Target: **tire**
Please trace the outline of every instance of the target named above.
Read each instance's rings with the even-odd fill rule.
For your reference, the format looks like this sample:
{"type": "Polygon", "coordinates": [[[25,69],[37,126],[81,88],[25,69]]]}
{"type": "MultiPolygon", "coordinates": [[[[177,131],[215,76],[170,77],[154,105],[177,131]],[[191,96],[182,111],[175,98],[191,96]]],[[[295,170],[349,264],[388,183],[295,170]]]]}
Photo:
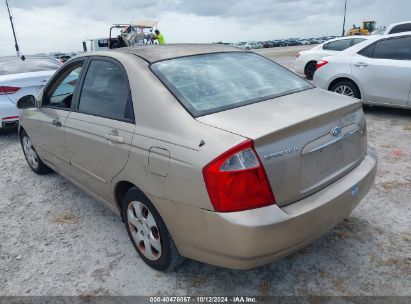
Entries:
{"type": "Polygon", "coordinates": [[[330,91],[343,95],[359,99],[361,99],[361,95],[359,90],[357,86],[353,82],[345,80],[335,83],[330,89],[330,91]]]}
{"type": "Polygon", "coordinates": [[[313,62],[310,62],[305,66],[304,73],[306,77],[308,80],[312,80],[316,71],[316,64],[318,63],[311,61],[313,62]]]}
{"type": "Polygon", "coordinates": [[[122,213],[128,234],[133,245],[139,255],[146,264],[152,268],[159,271],[168,272],[179,266],[185,259],[180,255],[176,246],[166,226],[158,212],[148,198],[139,190],[135,187],[128,189],[125,195],[122,204],[122,213]]]}
{"type": "Polygon", "coordinates": [[[41,175],[46,174],[52,171],[47,165],[45,165],[38,155],[32,144],[30,139],[26,132],[23,129],[20,134],[20,141],[25,158],[32,171],[33,171],[37,174],[41,175]]]}

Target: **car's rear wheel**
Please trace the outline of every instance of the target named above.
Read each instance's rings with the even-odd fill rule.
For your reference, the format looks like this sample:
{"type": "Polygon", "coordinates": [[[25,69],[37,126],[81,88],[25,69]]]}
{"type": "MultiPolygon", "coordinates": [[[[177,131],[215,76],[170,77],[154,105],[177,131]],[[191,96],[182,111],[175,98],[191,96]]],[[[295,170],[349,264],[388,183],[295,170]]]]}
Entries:
{"type": "Polygon", "coordinates": [[[147,265],[159,271],[171,271],[183,262],[184,258],[180,255],[172,238],[161,217],[148,198],[140,191],[134,187],[127,191],[124,197],[122,207],[123,217],[128,234],[137,252],[147,265]]]}
{"type": "Polygon", "coordinates": [[[30,167],[35,173],[40,174],[45,174],[50,172],[51,170],[48,166],[44,164],[38,155],[29,137],[26,132],[22,129],[20,137],[20,140],[26,160],[30,167]]]}
{"type": "Polygon", "coordinates": [[[316,71],[316,62],[309,62],[305,67],[304,72],[307,79],[312,80],[316,71]]]}
{"type": "Polygon", "coordinates": [[[342,95],[343,95],[359,99],[362,97],[358,88],[353,82],[344,80],[336,83],[329,90],[342,95]]]}

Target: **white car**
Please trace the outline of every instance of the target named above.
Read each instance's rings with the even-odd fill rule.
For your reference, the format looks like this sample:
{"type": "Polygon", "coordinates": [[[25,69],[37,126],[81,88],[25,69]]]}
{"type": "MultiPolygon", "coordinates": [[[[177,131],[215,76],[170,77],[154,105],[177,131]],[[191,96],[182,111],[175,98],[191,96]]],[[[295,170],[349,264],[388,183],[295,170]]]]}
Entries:
{"type": "Polygon", "coordinates": [[[337,55],[325,58],[317,63],[317,70],[314,76],[314,82],[318,87],[338,93],[361,99],[368,104],[372,104],[396,107],[411,108],[410,92],[411,90],[411,32],[385,36],[376,36],[337,55]]]}
{"type": "Polygon", "coordinates": [[[262,44],[257,42],[246,42],[248,43],[239,44],[238,47],[244,49],[249,50],[254,49],[258,49],[262,48],[262,44]]]}
{"type": "Polygon", "coordinates": [[[18,124],[20,112],[17,108],[16,105],[17,100],[23,96],[30,95],[36,96],[48,81],[49,79],[62,64],[56,59],[51,57],[27,56],[24,61],[17,57],[0,57],[0,131],[4,128],[18,124]]]}
{"type": "Polygon", "coordinates": [[[354,37],[343,37],[330,40],[319,45],[309,50],[299,52],[298,56],[295,63],[295,71],[300,74],[304,74],[308,79],[312,79],[314,74],[316,70],[316,65],[318,61],[327,56],[331,56],[337,54],[342,51],[354,45],[364,41],[370,37],[368,36],[356,36],[354,37]]]}
{"type": "Polygon", "coordinates": [[[377,30],[372,33],[372,35],[388,35],[393,34],[406,32],[411,31],[411,21],[406,21],[404,22],[396,23],[392,24],[386,28],[382,28],[377,30]]]}

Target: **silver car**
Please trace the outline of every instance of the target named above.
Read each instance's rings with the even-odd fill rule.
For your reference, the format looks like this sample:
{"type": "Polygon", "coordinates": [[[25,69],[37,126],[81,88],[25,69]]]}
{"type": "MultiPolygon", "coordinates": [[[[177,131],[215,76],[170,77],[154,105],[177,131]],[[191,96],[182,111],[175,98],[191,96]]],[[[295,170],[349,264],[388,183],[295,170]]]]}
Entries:
{"type": "Polygon", "coordinates": [[[131,240],[140,257],[150,266],[158,270],[167,271],[179,265],[184,257],[228,268],[247,269],[271,262],[308,244],[346,218],[365,196],[373,183],[376,171],[377,157],[367,146],[366,122],[360,101],[321,90],[288,70],[262,56],[232,47],[220,45],[164,45],[120,49],[115,51],[88,53],[69,61],[53,77],[38,98],[27,96],[20,99],[18,105],[23,109],[19,132],[24,153],[31,169],[40,175],[54,170],[107,206],[122,217],[131,240]]]}
{"type": "Polygon", "coordinates": [[[332,91],[341,94],[361,99],[367,104],[380,105],[392,107],[411,108],[411,32],[385,36],[377,36],[373,37],[334,56],[324,58],[317,63],[317,70],[314,76],[314,82],[318,87],[332,91]]]}

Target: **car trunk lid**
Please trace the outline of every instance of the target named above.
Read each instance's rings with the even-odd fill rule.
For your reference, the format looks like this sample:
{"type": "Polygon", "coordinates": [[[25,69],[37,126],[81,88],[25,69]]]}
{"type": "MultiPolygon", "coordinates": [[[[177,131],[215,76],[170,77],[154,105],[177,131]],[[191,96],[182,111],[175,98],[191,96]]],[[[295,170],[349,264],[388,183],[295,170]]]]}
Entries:
{"type": "Polygon", "coordinates": [[[0,76],[0,85],[4,87],[20,88],[16,91],[13,90],[13,93],[7,93],[5,94],[11,102],[16,103],[22,97],[26,95],[32,95],[37,96],[48,81],[49,79],[56,71],[52,70],[50,71],[43,71],[22,73],[5,75],[0,76]]]}
{"type": "Polygon", "coordinates": [[[367,144],[366,139],[365,120],[360,101],[317,89],[311,89],[306,91],[293,94],[197,118],[201,122],[254,140],[255,148],[264,166],[278,205],[284,206],[308,196],[322,189],[350,171],[365,157],[367,144]]]}

